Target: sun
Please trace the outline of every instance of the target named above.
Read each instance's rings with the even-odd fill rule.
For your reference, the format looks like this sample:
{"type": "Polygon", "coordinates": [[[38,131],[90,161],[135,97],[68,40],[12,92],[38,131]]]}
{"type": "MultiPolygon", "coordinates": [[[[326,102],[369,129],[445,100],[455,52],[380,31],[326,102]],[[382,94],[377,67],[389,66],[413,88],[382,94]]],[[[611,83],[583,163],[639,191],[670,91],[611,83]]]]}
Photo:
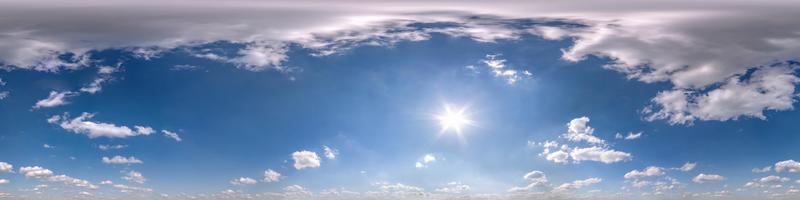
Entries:
{"type": "Polygon", "coordinates": [[[445,105],[443,112],[435,116],[439,122],[441,127],[441,132],[455,131],[456,134],[461,134],[462,129],[466,126],[473,125],[473,122],[466,113],[466,107],[463,107],[455,109],[448,105],[445,105]]]}

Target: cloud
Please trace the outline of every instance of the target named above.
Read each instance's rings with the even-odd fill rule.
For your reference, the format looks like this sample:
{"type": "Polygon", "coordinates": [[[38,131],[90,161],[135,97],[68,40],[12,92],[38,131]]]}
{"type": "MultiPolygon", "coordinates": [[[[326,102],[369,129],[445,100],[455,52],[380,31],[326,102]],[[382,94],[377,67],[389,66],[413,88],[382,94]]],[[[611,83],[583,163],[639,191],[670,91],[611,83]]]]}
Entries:
{"type": "Polygon", "coordinates": [[[252,71],[261,71],[268,68],[273,68],[281,71],[285,69],[281,64],[289,58],[285,55],[288,50],[289,49],[281,44],[255,43],[256,44],[251,44],[238,52],[239,56],[230,60],[231,62],[236,64],[240,68],[252,71]]]}
{"type": "Polygon", "coordinates": [[[569,156],[570,154],[565,151],[561,150],[559,150],[554,152],[546,154],[545,159],[546,157],[546,160],[552,161],[556,163],[560,163],[564,164],[568,162],[569,156]]]}
{"type": "Polygon", "coordinates": [[[772,168],[772,166],[766,166],[762,168],[753,168],[751,171],[755,173],[763,173],[770,172],[772,168]]]}
{"type": "Polygon", "coordinates": [[[780,161],[776,163],[775,164],[775,171],[778,172],[786,171],[791,172],[800,172],[800,163],[797,162],[793,160],[787,160],[783,161],[780,161]]]}
{"type": "Polygon", "coordinates": [[[325,157],[332,160],[336,158],[339,153],[340,152],[336,149],[333,149],[327,146],[323,145],[324,153],[325,157]]]}
{"type": "Polygon", "coordinates": [[[137,187],[120,184],[114,184],[113,187],[123,193],[142,192],[153,192],[153,190],[149,188],[137,187]]]}
{"type": "Polygon", "coordinates": [[[425,154],[420,160],[415,163],[415,168],[423,168],[427,167],[429,163],[435,162],[438,159],[432,154],[425,154]]]}
{"type": "Polygon", "coordinates": [[[135,171],[131,170],[124,176],[121,178],[124,180],[131,182],[142,184],[147,180],[140,172],[135,171]]]}
{"type": "Polygon", "coordinates": [[[144,163],[140,160],[132,156],[130,157],[125,157],[117,155],[118,156],[113,156],[112,158],[104,157],[102,157],[102,162],[106,164],[140,164],[144,163]]]}
{"type": "Polygon", "coordinates": [[[624,177],[626,179],[635,179],[652,176],[658,176],[663,175],[665,174],[664,169],[660,167],[650,166],[646,168],[643,171],[633,170],[625,174],[624,177]]]}
{"type": "Polygon", "coordinates": [[[53,173],[51,170],[43,168],[44,167],[36,166],[31,167],[29,166],[25,166],[27,167],[22,167],[19,169],[19,173],[24,174],[26,178],[27,177],[36,178],[45,178],[49,177],[53,175],[53,173]]]}
{"type": "Polygon", "coordinates": [[[9,164],[10,163],[0,161],[0,172],[7,172],[5,173],[12,172],[13,170],[13,165],[9,164]]]}
{"type": "Polygon", "coordinates": [[[263,181],[266,182],[279,182],[282,177],[283,176],[279,173],[271,169],[268,169],[264,171],[264,177],[263,181]]]}
{"type": "Polygon", "coordinates": [[[595,184],[599,183],[603,180],[599,178],[587,178],[589,179],[579,180],[574,181],[571,183],[564,183],[553,189],[554,192],[563,192],[568,190],[579,189],[583,187],[586,187],[595,184]]]}
{"type": "Polygon", "coordinates": [[[648,115],[647,120],[667,119],[671,124],[686,124],[698,119],[703,120],[716,120],[720,121],[735,120],[742,116],[766,119],[763,111],[770,110],[779,111],[792,109],[795,101],[795,86],[800,80],[794,73],[794,68],[781,66],[773,67],[760,67],[747,78],[743,74],[729,78],[718,87],[704,93],[683,89],[678,89],[660,92],[651,100],[655,105],[644,109],[644,113],[648,115]]]}
{"type": "Polygon", "coordinates": [[[0,185],[7,184],[10,182],[8,179],[0,179],[0,185]]]}
{"type": "MultiPolygon", "coordinates": [[[[512,85],[519,81],[532,77],[532,73],[526,70],[522,70],[512,69],[506,65],[506,60],[501,58],[501,54],[488,54],[484,60],[480,61],[487,66],[489,71],[496,77],[505,79],[508,84],[512,85]]],[[[473,68],[474,71],[474,65],[473,68]]]]}
{"type": "Polygon", "coordinates": [[[77,134],[85,134],[90,138],[104,137],[113,138],[123,138],[141,135],[146,135],[150,133],[146,129],[142,132],[135,131],[126,126],[119,126],[109,123],[87,121],[94,117],[94,114],[84,112],[79,116],[70,120],[67,114],[60,116],[53,116],[47,120],[49,123],[58,124],[64,129],[77,134]]]}
{"type": "Polygon", "coordinates": [[[722,176],[714,174],[706,174],[700,173],[702,174],[699,174],[692,179],[692,181],[698,183],[717,182],[725,180],[726,178],[722,176]]]}
{"type": "Polygon", "coordinates": [[[445,185],[446,186],[440,187],[435,189],[436,192],[449,193],[458,194],[462,194],[467,192],[471,189],[469,185],[463,184],[459,182],[450,182],[445,185]]]}
{"type": "Polygon", "coordinates": [[[571,158],[576,161],[596,161],[608,164],[628,160],[632,158],[631,154],[629,153],[607,149],[599,147],[590,147],[586,148],[577,148],[573,149],[570,153],[571,158]]]}
{"type": "Polygon", "coordinates": [[[175,132],[170,131],[166,130],[162,130],[162,133],[167,137],[173,139],[178,142],[181,142],[182,140],[180,136],[175,132]]]}
{"type": "MultiPolygon", "coordinates": [[[[572,1],[546,2],[532,1],[528,2],[504,1],[460,3],[456,9],[448,2],[340,2],[335,5],[316,3],[278,5],[268,2],[229,2],[222,10],[218,2],[181,2],[165,5],[152,1],[127,1],[108,3],[95,1],[75,3],[56,2],[46,3],[16,2],[4,4],[1,17],[12,19],[0,27],[6,34],[0,40],[0,60],[6,68],[36,70],[53,72],[63,69],[76,69],[87,65],[88,51],[106,49],[124,49],[146,58],[156,57],[158,53],[172,48],[206,44],[217,41],[228,41],[245,45],[234,59],[242,69],[260,70],[282,66],[288,58],[282,49],[294,45],[311,50],[317,55],[330,55],[356,46],[371,45],[387,46],[399,41],[417,41],[429,39],[433,33],[466,38],[481,42],[518,39],[526,34],[534,34],[553,40],[569,39],[573,44],[563,50],[562,59],[578,62],[591,56],[606,57],[612,62],[604,67],[622,73],[630,78],[647,83],[668,82],[674,85],[672,91],[687,91],[698,97],[718,95],[707,93],[718,85],[753,68],[795,58],[800,52],[800,22],[795,21],[797,5],[787,1],[736,2],[722,1],[707,2],[718,6],[705,6],[699,11],[695,3],[666,1],[644,2],[613,0],[600,5],[588,5],[572,1]],[[520,19],[552,20],[579,24],[555,26],[518,23],[520,19]],[[420,28],[408,25],[417,22],[438,22],[452,26],[420,28]],[[108,12],[98,13],[91,10],[101,5],[108,12]],[[159,5],[166,9],[149,10],[147,5],[159,5]],[[171,8],[180,8],[185,12],[167,12],[171,8]],[[48,13],[49,18],[42,18],[40,13],[48,13]]],[[[703,104],[691,100],[689,109],[652,108],[650,114],[658,113],[654,119],[665,119],[674,124],[689,123],[695,120],[727,120],[742,117],[762,118],[764,110],[787,110],[785,98],[763,102],[786,91],[771,91],[756,99],[738,98],[753,104],[729,104],[731,99],[719,99],[703,104]],[[703,106],[722,107],[729,110],[717,110],[703,106]]]]}
{"type": "Polygon", "coordinates": [[[576,147],[571,148],[565,144],[560,145],[554,141],[549,141],[537,144],[543,147],[543,151],[539,155],[550,161],[563,164],[569,163],[570,160],[576,163],[583,161],[595,161],[608,164],[618,162],[630,160],[633,156],[629,153],[610,149],[610,145],[606,144],[605,141],[593,135],[594,128],[588,126],[589,118],[585,116],[573,119],[567,124],[567,132],[560,136],[572,142],[580,142],[584,141],[589,144],[602,146],[576,147]]]}
{"type": "Polygon", "coordinates": [[[686,163],[678,169],[681,171],[687,172],[693,170],[696,166],[698,164],[694,163],[686,162],[688,163],[686,163]]]}
{"type": "Polygon", "coordinates": [[[155,132],[153,128],[144,126],[134,126],[134,127],[136,130],[136,132],[142,135],[149,135],[155,132]]]}
{"type": "Polygon", "coordinates": [[[129,146],[125,145],[118,144],[116,145],[100,145],[97,147],[101,150],[105,151],[109,150],[120,149],[126,148],[129,146]]]}
{"type": "Polygon", "coordinates": [[[59,92],[55,91],[51,91],[46,99],[44,99],[37,101],[33,107],[34,109],[52,107],[68,104],[69,102],[66,101],[66,98],[70,97],[75,96],[76,93],[69,91],[65,91],[59,92]]]}
{"type": "Polygon", "coordinates": [[[38,166],[27,166],[23,167],[20,167],[19,172],[28,178],[33,178],[42,181],[53,182],[57,182],[72,186],[78,187],[82,187],[90,189],[97,189],[99,186],[94,185],[90,182],[86,180],[74,178],[66,175],[55,175],[51,170],[38,166]]]}
{"type": "Polygon", "coordinates": [[[241,177],[237,179],[235,179],[230,181],[231,184],[236,185],[252,185],[257,183],[258,182],[254,179],[247,177],[241,177]]]}
{"type": "Polygon", "coordinates": [[[301,169],[308,168],[316,168],[320,167],[320,159],[316,153],[311,151],[301,150],[303,151],[299,151],[292,153],[292,157],[294,161],[294,167],[299,170],[301,169]]]}
{"type": "Polygon", "coordinates": [[[623,138],[626,140],[633,140],[638,139],[642,136],[643,132],[638,132],[636,133],[628,133],[628,135],[623,138]]]}
{"type": "Polygon", "coordinates": [[[760,178],[753,179],[752,181],[748,181],[743,187],[750,188],[761,188],[771,186],[778,186],[782,183],[783,183],[787,182],[791,180],[790,178],[771,175],[772,176],[767,176],[760,178]]]}
{"type": "Polygon", "coordinates": [[[583,117],[572,119],[567,125],[568,131],[562,136],[570,141],[578,142],[583,141],[594,144],[604,144],[605,141],[593,135],[594,129],[587,125],[589,121],[588,117],[583,116],[583,117]]]}

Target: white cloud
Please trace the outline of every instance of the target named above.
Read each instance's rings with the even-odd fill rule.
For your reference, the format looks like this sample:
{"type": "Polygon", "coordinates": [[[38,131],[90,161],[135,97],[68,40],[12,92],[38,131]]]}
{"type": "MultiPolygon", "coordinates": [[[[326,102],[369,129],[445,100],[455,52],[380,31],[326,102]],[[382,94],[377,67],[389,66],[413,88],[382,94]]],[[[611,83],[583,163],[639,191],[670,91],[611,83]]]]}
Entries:
{"type": "Polygon", "coordinates": [[[755,173],[763,173],[770,172],[772,168],[772,166],[764,166],[766,167],[758,168],[753,168],[751,171],[755,173]]]}
{"type": "Polygon", "coordinates": [[[664,169],[660,167],[650,166],[646,168],[643,171],[633,170],[625,174],[624,177],[626,179],[635,179],[652,176],[658,176],[663,175],[665,174],[664,169]]]}
{"type": "Polygon", "coordinates": [[[124,177],[123,175],[122,179],[131,182],[142,184],[147,180],[140,172],[130,170],[124,177]]]}
{"type": "Polygon", "coordinates": [[[162,130],[162,133],[167,137],[173,139],[178,142],[181,142],[182,140],[180,136],[175,132],[170,131],[166,130],[162,130]]]}
{"type": "Polygon", "coordinates": [[[434,190],[438,192],[447,193],[462,194],[467,192],[471,189],[469,185],[463,184],[459,182],[450,182],[445,185],[434,190]]]}
{"type": "Polygon", "coordinates": [[[263,181],[266,182],[279,182],[282,177],[283,176],[279,173],[271,169],[268,169],[264,171],[264,177],[263,181]]]}
{"type": "Polygon", "coordinates": [[[794,68],[781,66],[773,67],[759,67],[748,79],[743,80],[744,75],[736,76],[729,78],[720,86],[704,93],[683,89],[678,89],[660,92],[652,101],[655,106],[648,107],[644,111],[648,120],[666,119],[673,124],[682,124],[691,123],[695,120],[716,120],[720,121],[735,120],[743,116],[765,119],[764,110],[791,110],[795,101],[795,86],[800,80],[794,73],[794,68]]]}
{"type": "Polygon", "coordinates": [[[55,175],[51,170],[38,166],[26,166],[24,167],[20,167],[19,172],[28,178],[33,178],[37,179],[41,181],[54,182],[59,182],[67,185],[86,188],[91,189],[97,189],[98,187],[90,182],[86,180],[79,179],[64,175],[55,175]]]}
{"type": "Polygon", "coordinates": [[[94,117],[94,114],[86,113],[85,112],[73,119],[68,119],[69,116],[66,114],[62,116],[53,116],[47,120],[49,123],[58,124],[64,129],[79,134],[85,134],[90,138],[104,137],[115,138],[123,138],[140,135],[146,135],[145,132],[137,132],[126,126],[119,126],[109,123],[86,121],[94,117]]]}
{"type": "MultiPolygon", "coordinates": [[[[498,54],[488,54],[484,60],[481,60],[488,68],[491,73],[496,77],[505,79],[508,84],[512,85],[521,80],[530,78],[533,74],[526,70],[513,69],[506,65],[507,60],[500,58],[502,56],[498,54]]],[[[474,66],[472,68],[474,71],[474,66]]]]}
{"type": "Polygon", "coordinates": [[[603,146],[577,147],[570,148],[566,143],[558,147],[559,143],[552,141],[537,144],[543,147],[543,151],[538,155],[545,157],[547,160],[563,164],[569,163],[570,160],[576,163],[583,161],[595,161],[608,164],[617,162],[630,160],[633,156],[629,153],[610,149],[610,145],[606,145],[605,141],[593,135],[594,129],[588,125],[589,117],[580,117],[571,120],[567,125],[567,133],[562,134],[561,137],[573,142],[580,142],[584,141],[589,144],[603,146]]]}
{"type": "Polygon", "coordinates": [[[0,172],[12,172],[13,170],[13,165],[9,164],[10,163],[0,161],[0,172]]]}
{"type": "Polygon", "coordinates": [[[623,139],[628,140],[633,140],[641,138],[641,137],[643,134],[643,132],[639,132],[635,133],[628,133],[628,135],[623,139]]]}
{"type": "Polygon", "coordinates": [[[140,160],[132,156],[130,157],[125,157],[117,155],[118,156],[113,156],[112,158],[104,157],[102,157],[102,162],[106,164],[140,164],[144,163],[140,160]]]}
{"type": "Polygon", "coordinates": [[[340,152],[336,149],[333,149],[327,146],[323,145],[324,153],[325,157],[332,160],[336,158],[339,153],[340,152]]]}
{"type": "Polygon", "coordinates": [[[48,144],[43,144],[43,148],[47,149],[51,149],[56,147],[54,146],[52,146],[48,144]]]}
{"type": "Polygon", "coordinates": [[[694,163],[686,162],[688,163],[686,163],[678,169],[681,171],[687,172],[693,170],[696,166],[698,164],[694,163]]]}
{"type": "Polygon", "coordinates": [[[118,144],[116,145],[100,145],[97,147],[101,150],[105,151],[109,150],[120,149],[126,148],[129,146],[125,145],[118,144]]]}
{"type": "Polygon", "coordinates": [[[0,91],[0,100],[2,100],[10,96],[10,92],[6,91],[0,91]]]}
{"type": "Polygon", "coordinates": [[[415,168],[423,168],[427,167],[429,163],[435,162],[438,159],[432,154],[425,154],[420,160],[415,163],[415,168]]]}
{"type": "Polygon", "coordinates": [[[579,180],[574,181],[571,183],[565,183],[553,189],[554,192],[561,192],[569,190],[578,189],[589,186],[595,184],[599,183],[603,180],[599,178],[587,178],[589,179],[579,180]]]}
{"type": "Polygon", "coordinates": [[[623,152],[614,150],[606,149],[599,147],[590,147],[586,148],[577,148],[573,149],[570,153],[571,158],[576,161],[586,161],[584,160],[592,161],[596,161],[608,164],[628,160],[632,157],[630,153],[623,152]]]}
{"type": "Polygon", "coordinates": [[[75,95],[75,93],[70,91],[65,91],[59,92],[55,91],[51,91],[46,99],[44,99],[37,101],[33,107],[34,109],[52,107],[68,104],[69,102],[65,100],[67,99],[65,98],[71,97],[75,95]]]}
{"type": "Polygon", "coordinates": [[[134,127],[136,130],[136,132],[142,135],[149,135],[155,132],[153,128],[144,126],[134,126],[134,127]]]}
{"type": "Polygon", "coordinates": [[[301,169],[308,168],[316,168],[320,167],[320,159],[318,155],[314,152],[303,150],[301,151],[293,152],[292,157],[294,161],[294,167],[299,170],[301,169]]]}
{"type": "Polygon", "coordinates": [[[236,185],[252,185],[257,183],[258,182],[254,179],[247,177],[241,177],[237,179],[235,179],[230,181],[231,184],[236,185]]]}
{"type": "Polygon", "coordinates": [[[117,184],[113,185],[113,187],[119,190],[123,193],[142,192],[152,192],[153,190],[149,188],[137,187],[124,185],[122,184],[117,184]]]}
{"type": "Polygon", "coordinates": [[[53,173],[51,170],[43,168],[44,167],[37,166],[29,167],[31,166],[27,166],[25,167],[21,167],[18,172],[26,176],[24,177],[39,178],[45,178],[49,177],[53,175],[53,173]]]}
{"type": "Polygon", "coordinates": [[[594,129],[587,125],[589,121],[589,118],[584,116],[579,118],[572,119],[568,124],[567,122],[568,131],[562,136],[570,141],[578,142],[583,141],[594,144],[604,144],[605,141],[593,135],[594,129]]]}
{"type": "Polygon", "coordinates": [[[692,179],[692,181],[698,183],[717,182],[725,180],[726,178],[720,175],[712,174],[706,174],[700,173],[702,174],[699,174],[692,179]]]}
{"type": "Polygon", "coordinates": [[[566,153],[568,152],[561,150],[559,150],[554,152],[546,154],[545,159],[546,157],[546,160],[552,161],[556,163],[560,163],[564,164],[568,162],[569,157],[569,153],[566,153]]]}
{"type": "Polygon", "coordinates": [[[6,184],[10,182],[8,179],[0,179],[0,185],[6,184]]]}
{"type": "Polygon", "coordinates": [[[784,161],[780,161],[775,164],[775,171],[778,172],[786,171],[791,172],[800,172],[800,163],[797,162],[793,160],[786,160],[784,161]]]}
{"type": "Polygon", "coordinates": [[[252,71],[261,71],[268,68],[273,68],[280,71],[286,69],[281,65],[289,58],[285,55],[288,49],[282,44],[254,43],[239,51],[239,57],[231,59],[230,62],[237,64],[241,68],[252,71]]]}

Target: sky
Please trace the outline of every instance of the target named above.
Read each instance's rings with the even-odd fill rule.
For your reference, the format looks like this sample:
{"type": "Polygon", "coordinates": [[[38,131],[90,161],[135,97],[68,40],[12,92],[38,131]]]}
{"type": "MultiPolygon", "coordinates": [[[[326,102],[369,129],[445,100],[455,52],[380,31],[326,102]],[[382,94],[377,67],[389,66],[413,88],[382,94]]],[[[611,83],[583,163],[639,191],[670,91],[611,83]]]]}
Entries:
{"type": "Polygon", "coordinates": [[[789,1],[653,1],[645,3],[625,0],[586,1],[375,1],[200,1],[33,1],[0,1],[0,199],[796,199],[800,197],[800,152],[796,110],[800,41],[799,3],[789,1]]]}

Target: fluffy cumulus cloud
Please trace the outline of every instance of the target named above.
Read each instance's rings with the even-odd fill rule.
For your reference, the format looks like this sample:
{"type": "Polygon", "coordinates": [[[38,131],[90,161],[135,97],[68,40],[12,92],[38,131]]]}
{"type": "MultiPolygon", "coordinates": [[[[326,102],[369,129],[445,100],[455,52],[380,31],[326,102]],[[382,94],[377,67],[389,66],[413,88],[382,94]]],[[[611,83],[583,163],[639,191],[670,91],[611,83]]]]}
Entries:
{"type": "Polygon", "coordinates": [[[102,157],[102,162],[106,164],[141,164],[144,163],[140,160],[132,156],[128,157],[125,157],[117,155],[110,158],[108,157],[102,157]]]}
{"type": "Polygon", "coordinates": [[[103,137],[114,138],[123,138],[141,135],[147,135],[152,133],[152,129],[148,127],[146,128],[142,127],[137,129],[136,131],[126,126],[120,126],[110,123],[87,121],[94,117],[94,114],[87,113],[83,112],[80,116],[70,119],[68,113],[61,116],[57,115],[50,117],[47,121],[53,124],[58,124],[62,128],[77,134],[84,134],[91,138],[103,137]]]}
{"type": "Polygon", "coordinates": [[[573,119],[567,124],[567,133],[564,134],[563,137],[570,141],[574,141],[576,142],[583,141],[594,144],[601,144],[605,143],[605,141],[593,135],[594,129],[587,125],[590,120],[589,118],[584,116],[585,117],[581,117],[573,119]]]}
{"type": "Polygon", "coordinates": [[[541,143],[533,143],[534,146],[540,146],[544,149],[539,155],[550,161],[557,163],[565,164],[571,161],[577,163],[584,161],[594,161],[609,164],[629,160],[632,158],[632,154],[625,152],[611,149],[609,145],[602,139],[594,135],[594,128],[588,126],[589,117],[580,117],[571,120],[567,125],[567,132],[560,136],[570,142],[578,144],[586,143],[593,146],[583,147],[571,147],[566,144],[560,144],[555,141],[548,141],[541,143]]]}
{"type": "Polygon", "coordinates": [[[776,172],[781,172],[785,171],[792,172],[800,172],[800,163],[796,161],[792,160],[786,160],[784,161],[780,161],[776,163],[775,162],[774,168],[776,172]]]}
{"type": "Polygon", "coordinates": [[[690,123],[695,120],[715,120],[724,121],[737,119],[743,116],[765,119],[764,110],[788,110],[793,109],[793,105],[796,100],[795,86],[800,80],[794,73],[795,69],[791,67],[784,67],[774,66],[772,67],[761,67],[747,77],[740,75],[729,78],[718,87],[704,93],[683,89],[677,89],[658,93],[653,100],[657,111],[652,107],[647,108],[643,111],[648,114],[647,120],[665,119],[674,124],[681,124],[690,123]]]}
{"type": "Polygon", "coordinates": [[[706,174],[700,173],[702,174],[699,174],[692,179],[693,182],[700,183],[717,182],[725,180],[726,178],[720,175],[712,174],[706,174]]]}
{"type": "Polygon", "coordinates": [[[241,177],[230,181],[231,184],[236,185],[252,185],[257,183],[258,182],[254,179],[247,177],[241,177]]]}
{"type": "Polygon", "coordinates": [[[34,109],[52,107],[68,104],[69,103],[66,99],[75,95],[75,93],[70,91],[64,91],[60,92],[56,91],[51,91],[48,97],[44,99],[37,101],[33,107],[34,109]]]}
{"type": "Polygon", "coordinates": [[[13,170],[13,165],[9,164],[10,163],[0,161],[0,172],[12,172],[13,170]]]}
{"type": "Polygon", "coordinates": [[[320,167],[320,158],[317,154],[316,152],[301,150],[303,151],[299,151],[292,153],[292,158],[294,161],[294,165],[293,165],[295,169],[316,168],[320,167]]]}
{"type": "Polygon", "coordinates": [[[263,181],[266,182],[279,182],[282,177],[283,176],[279,173],[271,169],[268,169],[264,171],[264,177],[263,181]]]}

